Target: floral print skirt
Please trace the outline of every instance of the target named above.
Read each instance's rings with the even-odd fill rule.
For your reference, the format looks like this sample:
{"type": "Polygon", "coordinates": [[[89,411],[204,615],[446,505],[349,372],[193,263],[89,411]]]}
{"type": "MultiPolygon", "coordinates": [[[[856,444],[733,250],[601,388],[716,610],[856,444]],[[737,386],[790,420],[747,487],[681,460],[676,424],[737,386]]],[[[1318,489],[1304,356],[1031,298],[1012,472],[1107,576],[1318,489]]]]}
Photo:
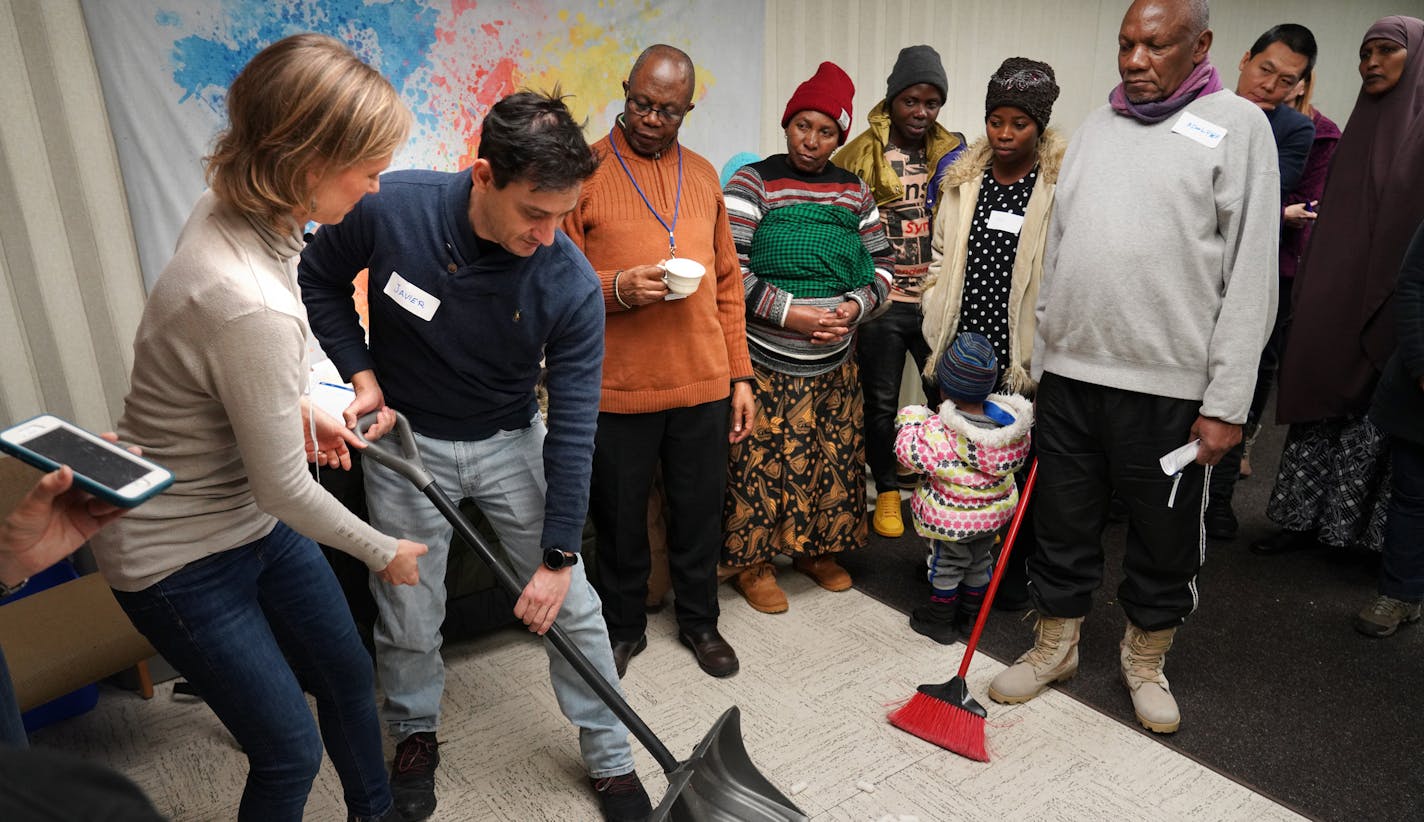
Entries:
{"type": "Polygon", "coordinates": [[[811,377],[795,377],[754,365],[756,421],[751,437],[731,447],[728,486],[724,506],[724,562],[731,566],[746,566],[769,560],[778,553],[804,557],[863,548],[868,539],[862,397],[857,367],[852,357],[836,369],[811,377]]]}

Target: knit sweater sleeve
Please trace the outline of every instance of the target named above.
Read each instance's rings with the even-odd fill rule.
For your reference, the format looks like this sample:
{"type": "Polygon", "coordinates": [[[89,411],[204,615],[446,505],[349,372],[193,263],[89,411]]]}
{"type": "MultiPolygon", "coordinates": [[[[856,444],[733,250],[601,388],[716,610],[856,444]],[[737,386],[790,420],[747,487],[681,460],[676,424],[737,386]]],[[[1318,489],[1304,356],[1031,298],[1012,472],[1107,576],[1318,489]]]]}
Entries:
{"type": "MultiPolygon", "coordinates": [[[[579,249],[586,252],[587,246],[587,234],[586,230],[587,212],[591,207],[596,195],[597,177],[584,184],[577,206],[564,219],[560,227],[579,249]]],[[[632,310],[635,306],[619,299],[623,293],[617,290],[621,273],[620,269],[610,269],[594,270],[600,281],[604,311],[609,314],[614,314],[632,310]]]]}
{"type": "Polygon", "coordinates": [[[1208,351],[1208,379],[1200,411],[1200,415],[1236,424],[1244,423],[1254,387],[1259,356],[1273,326],[1276,311],[1280,201],[1279,169],[1273,164],[1259,162],[1259,158],[1270,157],[1275,144],[1268,127],[1243,130],[1250,145],[1236,156],[1233,180],[1219,196],[1217,210],[1223,247],[1222,263],[1224,291],[1208,351]]]}
{"type": "Polygon", "coordinates": [[[298,281],[302,300],[306,308],[311,329],[343,378],[349,380],[353,374],[375,368],[353,300],[355,278],[369,263],[373,247],[370,206],[359,203],[340,223],[321,227],[303,251],[298,266],[298,281]]]}
{"type": "Polygon", "coordinates": [[[543,460],[547,485],[542,545],[578,554],[588,509],[595,432],[598,416],[605,341],[605,314],[603,302],[597,292],[591,292],[566,320],[552,330],[545,347],[549,404],[548,431],[544,444],[543,460]]]}
{"type": "Polygon", "coordinates": [[[741,168],[732,178],[723,192],[731,234],[743,278],[744,304],[747,315],[779,327],[783,326],[792,303],[792,297],[790,293],[760,279],[750,268],[750,252],[753,237],[760,222],[767,212],[767,201],[763,179],[751,166],[741,168]]]}
{"type": "Polygon", "coordinates": [[[860,318],[865,318],[888,298],[893,276],[895,253],[889,242],[873,196],[868,186],[861,180],[861,201],[859,231],[862,242],[871,256],[874,266],[874,278],[870,284],[856,289],[845,296],[855,301],[861,306],[860,318]]]}
{"type": "Polygon", "coordinates": [[[212,392],[225,408],[257,506],[303,535],[352,555],[375,571],[383,570],[395,556],[398,539],[380,533],[351,513],[313,479],[306,464],[299,404],[305,377],[301,358],[274,356],[274,352],[301,351],[306,344],[299,320],[272,310],[259,310],[236,318],[213,330],[204,354],[212,392]]]}
{"type": "Polygon", "coordinates": [[[1296,189],[1302,177],[1314,139],[1315,129],[1309,118],[1301,116],[1298,123],[1281,136],[1277,146],[1280,180],[1280,191],[1283,198],[1296,189]]]}
{"type": "Polygon", "coordinates": [[[717,288],[718,317],[724,334],[731,381],[751,379],[753,373],[748,347],[745,323],[745,294],[741,271],[741,258],[731,231],[725,201],[720,196],[713,241],[717,288]]]}

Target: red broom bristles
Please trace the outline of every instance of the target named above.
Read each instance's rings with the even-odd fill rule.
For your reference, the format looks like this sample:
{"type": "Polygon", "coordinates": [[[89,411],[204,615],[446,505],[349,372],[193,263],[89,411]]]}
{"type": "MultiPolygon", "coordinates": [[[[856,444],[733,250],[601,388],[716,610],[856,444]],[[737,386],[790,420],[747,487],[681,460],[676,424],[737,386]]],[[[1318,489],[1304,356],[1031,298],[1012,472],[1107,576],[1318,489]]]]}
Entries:
{"type": "Polygon", "coordinates": [[[985,719],[969,711],[924,693],[917,691],[905,705],[888,715],[888,720],[895,726],[931,743],[976,761],[987,762],[989,758],[985,745],[985,719]]]}
{"type": "Polygon", "coordinates": [[[985,718],[983,709],[969,695],[965,676],[978,643],[1026,511],[1027,502],[1036,484],[1037,460],[1031,466],[997,563],[959,667],[958,675],[947,682],[935,685],[921,685],[909,701],[887,716],[892,725],[943,748],[977,761],[989,762],[985,741],[985,718]]]}

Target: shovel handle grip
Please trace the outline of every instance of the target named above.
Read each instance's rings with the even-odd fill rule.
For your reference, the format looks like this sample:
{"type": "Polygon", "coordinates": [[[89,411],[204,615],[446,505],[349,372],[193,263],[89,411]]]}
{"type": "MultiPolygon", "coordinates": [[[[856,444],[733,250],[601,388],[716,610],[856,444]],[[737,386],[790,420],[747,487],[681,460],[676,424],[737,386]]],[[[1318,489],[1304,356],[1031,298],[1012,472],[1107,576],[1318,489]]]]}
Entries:
{"type": "Polygon", "coordinates": [[[363,432],[378,421],[378,412],[370,412],[360,417],[354,429],[356,436],[367,446],[363,452],[368,457],[400,474],[415,484],[422,491],[433,482],[433,476],[424,467],[419,455],[412,429],[406,417],[398,411],[393,411],[396,417],[395,428],[385,436],[375,440],[368,440],[363,432]],[[392,433],[399,443],[392,443],[392,433]]]}

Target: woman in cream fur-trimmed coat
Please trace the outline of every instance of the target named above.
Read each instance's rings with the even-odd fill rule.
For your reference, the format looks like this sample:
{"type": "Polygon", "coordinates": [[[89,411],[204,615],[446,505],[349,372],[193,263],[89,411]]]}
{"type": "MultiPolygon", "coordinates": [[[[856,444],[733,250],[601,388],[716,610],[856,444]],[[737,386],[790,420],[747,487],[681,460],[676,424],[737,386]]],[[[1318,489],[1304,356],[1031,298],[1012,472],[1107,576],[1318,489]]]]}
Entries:
{"type": "MultiPolygon", "coordinates": [[[[990,167],[994,157],[988,138],[980,138],[947,170],[934,225],[931,262],[922,301],[924,335],[931,348],[925,376],[934,379],[933,368],[958,331],[971,225],[977,207],[984,170],[990,167]]],[[[1008,310],[1008,321],[1011,335],[1001,388],[1007,392],[1031,396],[1037,388],[1029,373],[1036,324],[1035,312],[1058,174],[1067,142],[1053,129],[1046,129],[1037,141],[1038,176],[1025,212],[1012,271],[1008,310]]]]}

